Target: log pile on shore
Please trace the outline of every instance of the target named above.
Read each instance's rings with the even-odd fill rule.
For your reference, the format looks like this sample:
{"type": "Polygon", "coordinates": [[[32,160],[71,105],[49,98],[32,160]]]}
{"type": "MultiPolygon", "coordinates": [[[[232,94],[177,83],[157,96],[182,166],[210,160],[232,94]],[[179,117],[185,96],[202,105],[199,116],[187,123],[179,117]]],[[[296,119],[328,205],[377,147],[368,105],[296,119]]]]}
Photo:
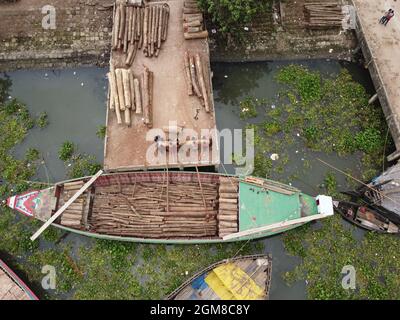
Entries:
{"type": "Polygon", "coordinates": [[[341,27],[344,16],[341,5],[337,2],[308,2],[304,5],[306,21],[306,26],[311,29],[320,29],[336,27],[341,27]]]}
{"type": "Polygon", "coordinates": [[[208,38],[208,31],[204,29],[203,19],[203,15],[200,8],[199,8],[196,0],[185,0],[183,10],[183,20],[184,38],[187,40],[204,38],[208,38]]]}
{"type": "Polygon", "coordinates": [[[96,192],[92,215],[89,219],[90,231],[111,235],[147,238],[208,238],[217,236],[217,183],[201,183],[201,188],[198,183],[190,182],[183,184],[168,182],[167,176],[164,183],[146,183],[142,182],[129,185],[102,187],[96,188],[96,192]]]}
{"type": "Polygon", "coordinates": [[[184,55],[184,61],[185,75],[187,90],[187,94],[190,96],[194,95],[199,98],[207,113],[211,112],[210,101],[210,88],[208,72],[208,67],[203,61],[199,53],[192,54],[186,51],[184,55]]]}
{"type": "Polygon", "coordinates": [[[238,214],[239,210],[238,203],[238,182],[237,178],[229,177],[220,177],[219,194],[219,201],[218,224],[218,233],[220,237],[233,233],[238,232],[238,214]]]}
{"type": "Polygon", "coordinates": [[[151,57],[158,56],[162,44],[167,38],[169,18],[169,8],[168,4],[161,4],[145,6],[125,4],[126,3],[117,3],[115,6],[113,21],[112,42],[112,49],[123,52],[126,56],[125,61],[125,66],[131,66],[136,56],[138,50],[142,49],[145,55],[151,57]]]}
{"type": "Polygon", "coordinates": [[[111,65],[109,74],[107,74],[109,82],[109,106],[110,110],[114,111],[116,115],[118,124],[122,124],[122,114],[123,112],[124,123],[131,127],[132,117],[133,114],[138,115],[144,114],[144,122],[150,129],[152,126],[152,117],[153,83],[153,74],[146,66],[141,76],[135,77],[132,70],[120,68],[115,69],[111,65]]]}

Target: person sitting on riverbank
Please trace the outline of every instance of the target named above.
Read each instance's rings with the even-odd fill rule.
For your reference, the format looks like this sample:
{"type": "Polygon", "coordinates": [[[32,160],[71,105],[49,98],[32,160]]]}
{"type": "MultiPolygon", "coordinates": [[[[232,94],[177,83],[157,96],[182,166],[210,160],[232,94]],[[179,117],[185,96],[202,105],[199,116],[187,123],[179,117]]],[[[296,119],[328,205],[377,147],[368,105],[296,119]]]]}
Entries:
{"type": "Polygon", "coordinates": [[[390,19],[394,16],[394,12],[393,9],[389,9],[386,13],[385,11],[384,17],[383,15],[379,22],[382,24],[386,25],[390,19]]]}
{"type": "Polygon", "coordinates": [[[385,27],[387,25],[390,20],[394,17],[394,12],[392,9],[390,13],[389,11],[389,13],[386,17],[386,19],[384,23],[385,27]]]}

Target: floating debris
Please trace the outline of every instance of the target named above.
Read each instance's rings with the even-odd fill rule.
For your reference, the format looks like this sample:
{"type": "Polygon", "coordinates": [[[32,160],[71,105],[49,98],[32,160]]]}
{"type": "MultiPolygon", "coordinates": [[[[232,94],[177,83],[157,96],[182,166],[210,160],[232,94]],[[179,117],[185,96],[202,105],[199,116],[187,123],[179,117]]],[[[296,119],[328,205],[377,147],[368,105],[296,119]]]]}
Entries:
{"type": "Polygon", "coordinates": [[[275,161],[279,159],[279,155],[277,153],[273,153],[273,155],[272,153],[270,157],[271,159],[271,160],[275,161]]]}

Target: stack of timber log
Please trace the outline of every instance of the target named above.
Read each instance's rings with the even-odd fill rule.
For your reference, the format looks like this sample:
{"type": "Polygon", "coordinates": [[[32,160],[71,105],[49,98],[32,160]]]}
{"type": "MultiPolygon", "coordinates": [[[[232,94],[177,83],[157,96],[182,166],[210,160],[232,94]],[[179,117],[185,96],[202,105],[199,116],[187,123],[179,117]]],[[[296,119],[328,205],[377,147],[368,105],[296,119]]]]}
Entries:
{"type": "Polygon", "coordinates": [[[217,183],[202,183],[190,182],[183,184],[179,184],[169,181],[167,173],[164,183],[141,182],[125,185],[100,187],[96,187],[92,214],[89,220],[90,229],[95,232],[113,235],[149,238],[204,238],[217,237],[217,183]]]}
{"type": "MultiPolygon", "coordinates": [[[[74,201],[63,213],[60,218],[60,224],[67,227],[71,227],[76,229],[80,229],[82,225],[82,216],[87,203],[87,193],[85,192],[74,201]]],[[[82,188],[85,183],[83,180],[75,182],[71,182],[64,184],[62,192],[60,198],[59,207],[63,206],[72,196],[82,188]]]]}
{"type": "Polygon", "coordinates": [[[341,27],[344,16],[342,12],[342,6],[337,2],[324,2],[306,2],[304,6],[305,12],[306,22],[306,26],[311,29],[320,29],[336,27],[341,27]]]}
{"type": "Polygon", "coordinates": [[[208,31],[204,29],[203,19],[203,15],[200,8],[198,7],[197,0],[185,0],[183,10],[183,20],[184,38],[187,40],[204,38],[208,38],[208,31]]]}
{"type": "Polygon", "coordinates": [[[184,55],[184,60],[185,76],[187,88],[187,94],[190,96],[194,95],[199,98],[207,113],[211,112],[210,101],[210,93],[211,89],[210,80],[208,74],[208,66],[204,62],[199,53],[192,54],[186,51],[184,55]]]}
{"type": "Polygon", "coordinates": [[[220,237],[233,233],[238,232],[238,216],[239,212],[238,201],[238,179],[231,177],[220,177],[219,194],[219,201],[218,224],[218,233],[220,237]]]}
{"type": "Polygon", "coordinates": [[[126,66],[131,66],[136,56],[138,50],[143,49],[144,54],[149,57],[158,56],[163,42],[167,39],[169,16],[169,6],[166,4],[160,4],[148,6],[125,4],[127,3],[119,3],[115,5],[113,20],[112,45],[113,50],[121,51],[126,55],[125,62],[126,66]]]}
{"type": "Polygon", "coordinates": [[[138,49],[142,48],[143,40],[143,29],[144,7],[136,5],[128,5],[124,3],[118,3],[115,7],[113,20],[112,43],[112,49],[122,51],[126,54],[125,64],[128,66],[132,65],[138,49]]]}
{"type": "Polygon", "coordinates": [[[145,66],[143,74],[138,77],[134,76],[133,72],[129,69],[118,68],[116,69],[111,65],[110,71],[107,75],[109,80],[109,106],[110,110],[115,111],[118,124],[122,124],[122,111],[124,114],[124,123],[129,126],[131,126],[132,118],[131,120],[132,114],[139,115],[143,113],[145,123],[148,127],[152,126],[153,77],[153,73],[145,66]]]}
{"type": "Polygon", "coordinates": [[[168,4],[164,3],[165,4],[150,5],[145,7],[144,13],[143,26],[143,51],[145,56],[149,57],[158,56],[161,49],[161,45],[167,39],[168,31],[169,17],[170,9],[168,4]]]}

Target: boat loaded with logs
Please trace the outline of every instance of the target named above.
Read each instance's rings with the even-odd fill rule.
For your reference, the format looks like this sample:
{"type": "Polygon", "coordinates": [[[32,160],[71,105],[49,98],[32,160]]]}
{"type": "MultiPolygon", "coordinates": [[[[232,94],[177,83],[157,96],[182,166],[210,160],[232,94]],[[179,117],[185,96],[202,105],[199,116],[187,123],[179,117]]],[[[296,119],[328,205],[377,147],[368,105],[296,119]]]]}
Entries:
{"type": "Polygon", "coordinates": [[[390,220],[382,215],[375,209],[370,206],[366,205],[361,205],[353,202],[339,201],[333,201],[335,210],[339,212],[344,219],[364,229],[381,233],[389,233],[396,234],[400,233],[400,229],[399,226],[390,221],[390,220]]]}
{"type": "Polygon", "coordinates": [[[245,256],[228,259],[218,262],[195,274],[167,297],[166,300],[267,300],[269,296],[269,290],[271,281],[272,259],[269,255],[253,255],[251,256],[245,256]]]}
{"type": "Polygon", "coordinates": [[[31,290],[5,263],[5,262],[0,259],[0,300],[38,300],[38,298],[31,290]]]}
{"type": "Polygon", "coordinates": [[[100,170],[97,175],[58,183],[46,189],[32,191],[7,199],[8,206],[28,216],[44,221],[45,223],[31,239],[36,239],[50,224],[63,229],[80,234],[98,238],[137,242],[156,243],[210,243],[242,240],[265,237],[291,229],[310,221],[333,215],[333,206],[331,197],[321,195],[314,198],[293,187],[269,180],[251,177],[241,178],[213,173],[170,171],[104,173],[100,170]]]}

